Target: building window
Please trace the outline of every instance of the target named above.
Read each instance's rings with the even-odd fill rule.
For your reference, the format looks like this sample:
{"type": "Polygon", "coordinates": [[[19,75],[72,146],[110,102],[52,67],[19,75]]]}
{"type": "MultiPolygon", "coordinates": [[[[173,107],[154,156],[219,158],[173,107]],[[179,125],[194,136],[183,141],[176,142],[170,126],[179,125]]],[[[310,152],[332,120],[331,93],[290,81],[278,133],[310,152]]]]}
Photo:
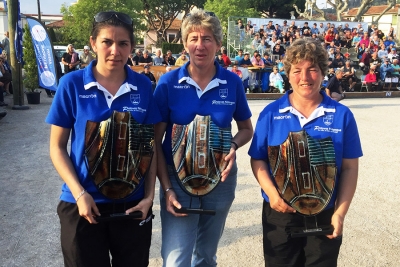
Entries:
{"type": "Polygon", "coordinates": [[[174,34],[168,34],[168,42],[170,42],[170,43],[175,39],[176,35],[174,34]]]}

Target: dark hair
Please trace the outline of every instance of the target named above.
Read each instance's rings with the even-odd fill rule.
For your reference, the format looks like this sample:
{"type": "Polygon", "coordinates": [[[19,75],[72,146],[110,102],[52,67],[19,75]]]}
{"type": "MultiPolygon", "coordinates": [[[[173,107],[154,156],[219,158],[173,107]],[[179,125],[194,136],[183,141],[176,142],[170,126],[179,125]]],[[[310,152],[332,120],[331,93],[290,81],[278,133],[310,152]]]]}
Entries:
{"type": "Polygon", "coordinates": [[[134,33],[133,26],[129,25],[123,22],[115,16],[111,16],[111,18],[107,20],[100,22],[93,22],[93,28],[92,26],[91,36],[93,40],[97,40],[96,39],[101,29],[111,26],[120,27],[122,27],[127,30],[132,46],[133,48],[135,44],[134,36],[133,31],[134,33]]]}

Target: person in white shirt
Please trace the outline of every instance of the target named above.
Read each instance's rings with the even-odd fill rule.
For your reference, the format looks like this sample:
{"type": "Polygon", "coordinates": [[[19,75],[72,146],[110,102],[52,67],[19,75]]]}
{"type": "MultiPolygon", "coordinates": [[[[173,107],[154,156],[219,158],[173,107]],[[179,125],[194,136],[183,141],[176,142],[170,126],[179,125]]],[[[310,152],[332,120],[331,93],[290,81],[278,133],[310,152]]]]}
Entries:
{"type": "Polygon", "coordinates": [[[269,78],[270,80],[270,86],[272,86],[276,88],[281,92],[279,93],[284,93],[285,91],[283,87],[283,80],[282,76],[278,73],[278,69],[275,65],[273,68],[273,72],[271,73],[269,78]]]}

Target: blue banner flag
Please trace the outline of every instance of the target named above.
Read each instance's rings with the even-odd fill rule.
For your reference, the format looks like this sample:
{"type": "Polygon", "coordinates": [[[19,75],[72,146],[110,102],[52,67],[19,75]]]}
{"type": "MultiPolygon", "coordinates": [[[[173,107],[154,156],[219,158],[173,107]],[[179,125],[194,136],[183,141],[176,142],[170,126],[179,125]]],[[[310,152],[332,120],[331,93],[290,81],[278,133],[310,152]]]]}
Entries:
{"type": "Polygon", "coordinates": [[[54,59],[53,47],[51,41],[47,32],[44,26],[36,19],[31,17],[27,17],[27,20],[32,38],[33,45],[35,49],[36,59],[38,67],[39,81],[39,85],[43,88],[55,91],[57,88],[57,83],[56,64],[59,64],[54,59]]]}
{"type": "Polygon", "coordinates": [[[18,0],[18,16],[16,24],[15,38],[14,42],[16,54],[17,61],[20,63],[22,63],[23,53],[23,36],[22,38],[23,33],[22,28],[22,24],[20,10],[20,3],[18,0]]]}
{"type": "Polygon", "coordinates": [[[4,10],[5,12],[9,12],[8,11],[7,1],[5,0],[3,0],[4,10]]]}

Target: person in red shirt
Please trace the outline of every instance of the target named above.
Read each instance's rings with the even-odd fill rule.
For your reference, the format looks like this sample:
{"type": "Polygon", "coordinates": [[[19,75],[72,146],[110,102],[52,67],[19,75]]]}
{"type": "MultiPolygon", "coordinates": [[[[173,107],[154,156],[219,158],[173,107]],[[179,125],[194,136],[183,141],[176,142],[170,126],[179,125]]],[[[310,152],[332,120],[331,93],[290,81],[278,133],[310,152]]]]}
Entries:
{"type": "Polygon", "coordinates": [[[222,58],[224,62],[224,67],[226,68],[232,64],[231,60],[230,59],[227,55],[227,50],[223,50],[222,54],[222,58]]]}
{"type": "Polygon", "coordinates": [[[372,66],[369,71],[369,72],[365,77],[364,81],[362,82],[365,83],[367,85],[368,91],[379,91],[379,87],[378,89],[379,83],[377,82],[377,78],[375,72],[375,68],[376,67],[372,66]]]}
{"type": "Polygon", "coordinates": [[[328,30],[328,31],[324,39],[325,40],[325,44],[326,46],[330,44],[334,39],[335,36],[333,31],[332,30],[328,30]]]}
{"type": "Polygon", "coordinates": [[[242,80],[243,75],[241,71],[242,70],[239,70],[237,65],[236,64],[234,65],[233,66],[231,71],[234,73],[236,73],[242,80]]]}

